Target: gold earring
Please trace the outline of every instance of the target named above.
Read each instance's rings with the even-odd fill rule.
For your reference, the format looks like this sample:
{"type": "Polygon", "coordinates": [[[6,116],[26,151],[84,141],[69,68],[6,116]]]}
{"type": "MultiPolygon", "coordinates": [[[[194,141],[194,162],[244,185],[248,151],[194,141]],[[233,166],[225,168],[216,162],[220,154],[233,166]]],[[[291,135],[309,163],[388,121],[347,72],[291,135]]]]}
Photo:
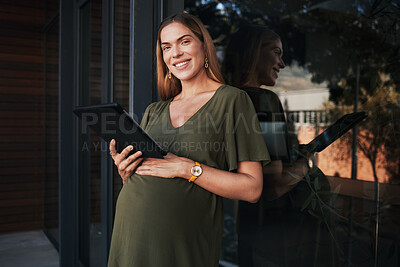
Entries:
{"type": "Polygon", "coordinates": [[[172,75],[170,71],[168,73],[168,79],[172,79],[172,75]]]}
{"type": "Polygon", "coordinates": [[[208,62],[208,58],[206,56],[205,58],[205,63],[204,67],[207,69],[209,66],[208,62]]]}

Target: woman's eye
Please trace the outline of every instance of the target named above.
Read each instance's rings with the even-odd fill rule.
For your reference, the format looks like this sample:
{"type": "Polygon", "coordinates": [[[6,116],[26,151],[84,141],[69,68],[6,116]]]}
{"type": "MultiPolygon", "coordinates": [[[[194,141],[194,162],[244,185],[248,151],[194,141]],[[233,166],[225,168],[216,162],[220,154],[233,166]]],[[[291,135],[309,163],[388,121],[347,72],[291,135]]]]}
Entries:
{"type": "Polygon", "coordinates": [[[165,46],[161,49],[164,51],[170,48],[169,46],[165,46]]]}
{"type": "Polygon", "coordinates": [[[183,39],[182,44],[187,44],[191,42],[188,40],[184,40],[183,39]]]}

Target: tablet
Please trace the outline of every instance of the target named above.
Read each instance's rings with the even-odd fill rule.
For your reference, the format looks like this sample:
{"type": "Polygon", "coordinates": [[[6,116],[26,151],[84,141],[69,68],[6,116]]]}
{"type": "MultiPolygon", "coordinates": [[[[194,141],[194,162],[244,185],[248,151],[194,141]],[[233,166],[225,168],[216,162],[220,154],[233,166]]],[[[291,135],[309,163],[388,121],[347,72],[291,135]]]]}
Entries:
{"type": "Polygon", "coordinates": [[[126,146],[131,145],[135,148],[129,153],[132,154],[137,151],[142,151],[142,157],[149,158],[162,158],[167,154],[139,125],[118,103],[110,103],[108,104],[103,104],[77,107],[72,111],[80,118],[82,125],[82,131],[85,131],[89,127],[95,131],[102,139],[109,143],[112,139],[116,139],[116,144],[117,152],[120,153],[126,146]]]}
{"type": "MultiPolygon", "coordinates": [[[[309,143],[301,146],[304,149],[310,153],[321,152],[327,147],[360,122],[367,117],[366,112],[356,112],[354,113],[350,113],[343,116],[329,127],[326,130],[316,137],[309,143]]],[[[290,148],[287,144],[286,122],[260,122],[263,135],[265,141],[272,160],[282,159],[283,160],[288,160],[291,164],[298,156],[290,157],[291,153],[290,148]]]]}
{"type": "Polygon", "coordinates": [[[366,112],[356,112],[354,113],[350,113],[343,116],[333,124],[330,126],[323,132],[315,138],[309,143],[305,145],[305,149],[311,153],[320,152],[339,138],[344,134],[355,126],[367,117],[366,112]]]}

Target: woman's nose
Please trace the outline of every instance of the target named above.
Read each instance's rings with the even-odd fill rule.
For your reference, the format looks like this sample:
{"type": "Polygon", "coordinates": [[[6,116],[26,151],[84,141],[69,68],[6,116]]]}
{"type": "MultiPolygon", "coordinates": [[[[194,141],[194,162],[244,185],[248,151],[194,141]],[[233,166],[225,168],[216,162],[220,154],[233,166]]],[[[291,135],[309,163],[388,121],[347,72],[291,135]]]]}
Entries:
{"type": "Polygon", "coordinates": [[[284,67],[285,69],[285,64],[282,58],[281,60],[280,58],[279,67],[283,69],[284,67]]]}
{"type": "Polygon", "coordinates": [[[173,51],[172,56],[174,57],[178,57],[182,55],[182,51],[181,50],[179,47],[180,46],[175,46],[174,48],[173,46],[173,51]]]}

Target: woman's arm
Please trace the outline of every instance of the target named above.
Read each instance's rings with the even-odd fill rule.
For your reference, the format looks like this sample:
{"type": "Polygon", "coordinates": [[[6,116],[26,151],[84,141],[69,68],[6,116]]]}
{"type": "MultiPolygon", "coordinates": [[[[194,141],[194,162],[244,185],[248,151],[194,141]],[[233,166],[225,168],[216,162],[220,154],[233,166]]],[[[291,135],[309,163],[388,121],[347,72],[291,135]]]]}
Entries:
{"type": "Polygon", "coordinates": [[[271,162],[270,164],[263,168],[264,178],[264,188],[263,197],[267,200],[273,200],[278,198],[288,192],[298,184],[303,178],[309,170],[306,158],[300,157],[291,167],[283,167],[282,160],[276,160],[271,162]]]}
{"type": "MultiPolygon", "coordinates": [[[[254,203],[257,202],[261,195],[263,180],[261,162],[245,161],[238,163],[237,173],[234,173],[213,168],[202,164],[202,173],[194,182],[199,186],[211,192],[226,198],[242,200],[254,203]]],[[[189,159],[177,156],[170,153],[163,159],[155,159],[153,158],[147,159],[136,169],[136,173],[140,175],[148,175],[166,178],[175,178],[177,177],[189,180],[192,175],[190,170],[194,165],[194,161],[189,159]]]]}

